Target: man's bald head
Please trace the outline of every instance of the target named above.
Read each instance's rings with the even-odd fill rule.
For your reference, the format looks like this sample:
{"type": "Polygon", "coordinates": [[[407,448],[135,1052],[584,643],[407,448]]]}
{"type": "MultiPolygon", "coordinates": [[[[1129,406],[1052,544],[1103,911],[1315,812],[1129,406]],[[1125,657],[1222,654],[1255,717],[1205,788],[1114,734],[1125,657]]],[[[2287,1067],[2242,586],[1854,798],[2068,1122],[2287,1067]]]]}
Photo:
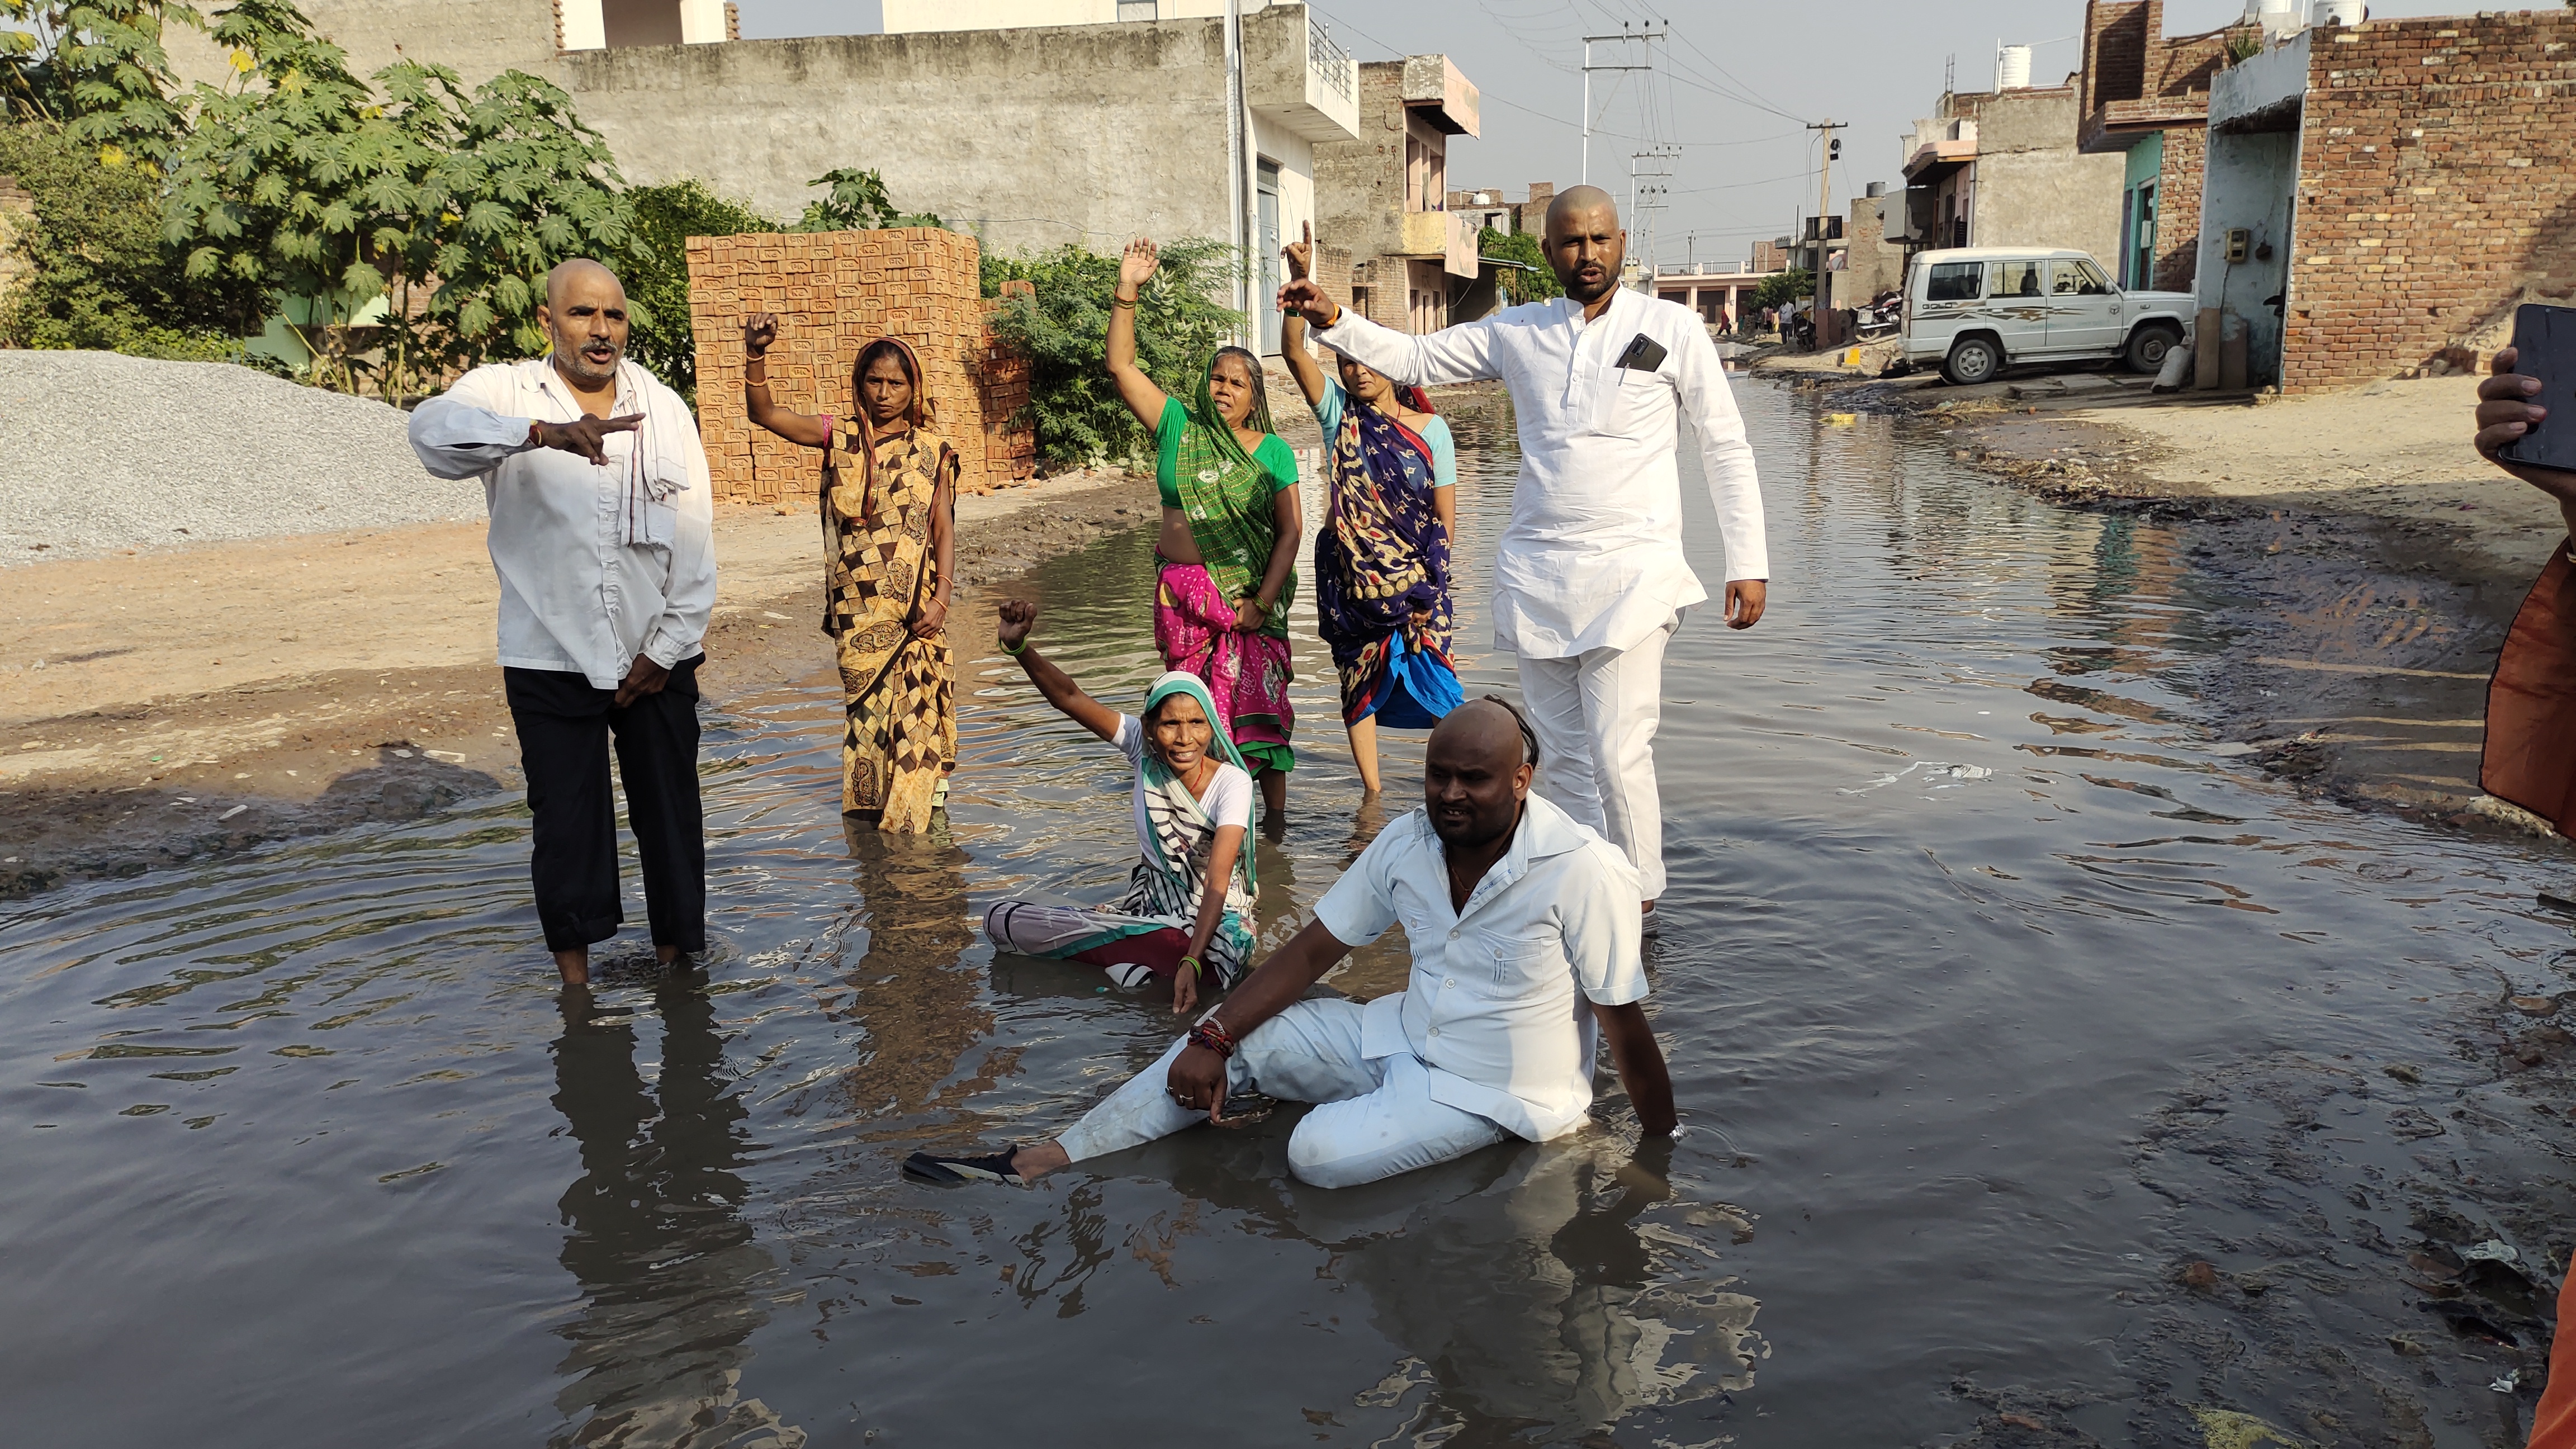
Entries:
{"type": "Polygon", "coordinates": [[[1551,239],[1564,233],[1563,226],[1575,223],[1578,217],[1589,220],[1585,214],[1597,209],[1606,210],[1608,228],[1614,231],[1619,228],[1615,199],[1604,189],[1588,185],[1579,185],[1557,193],[1550,203],[1545,215],[1545,235],[1551,239]]]}
{"type": "Polygon", "coordinates": [[[1546,214],[1543,249],[1566,294],[1590,309],[1616,288],[1624,261],[1625,237],[1620,228],[1615,201],[1603,189],[1581,184],[1556,195],[1546,214]]]}
{"type": "Polygon", "coordinates": [[[546,275],[544,301],[537,316],[550,337],[554,366],[576,390],[594,394],[612,386],[628,340],[629,322],[626,296],[616,273],[595,260],[580,258],[561,262],[546,275]]]}
{"type": "Polygon", "coordinates": [[[1434,727],[1425,751],[1425,807],[1435,833],[1452,848],[1479,848],[1508,833],[1516,823],[1534,770],[1517,715],[1497,701],[1477,699],[1455,708],[1434,727]]]}

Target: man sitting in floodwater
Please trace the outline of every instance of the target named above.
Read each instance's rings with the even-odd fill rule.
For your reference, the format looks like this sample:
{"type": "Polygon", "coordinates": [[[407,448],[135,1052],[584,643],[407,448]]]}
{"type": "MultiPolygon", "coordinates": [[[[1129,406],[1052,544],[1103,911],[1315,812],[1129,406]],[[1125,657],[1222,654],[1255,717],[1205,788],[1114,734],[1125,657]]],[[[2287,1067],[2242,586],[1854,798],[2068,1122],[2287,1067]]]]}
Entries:
{"type": "Polygon", "coordinates": [[[1228,1095],[1247,1092],[1318,1104],[1289,1139],[1290,1172],[1322,1188],[1360,1184],[1455,1158],[1508,1137],[1547,1141],[1581,1125],[1591,1103],[1596,1028],[1608,1035],[1621,1080],[1648,1135],[1670,1136],[1676,1119],[1666,1066],[1645,1015],[1636,872],[1618,849],[1530,790],[1538,747],[1515,711],[1491,697],[1453,710],[1429,736],[1422,809],[1388,826],[1318,904],[1315,918],[1187,1036],[1054,1141],[975,1158],[910,1157],[905,1174],[931,1182],[1030,1181],[1071,1164],[1168,1136],[1203,1118],[1221,1124],[1228,1095]],[[1299,999],[1338,962],[1401,920],[1414,955],[1408,990],[1368,1002],[1299,999]]]}

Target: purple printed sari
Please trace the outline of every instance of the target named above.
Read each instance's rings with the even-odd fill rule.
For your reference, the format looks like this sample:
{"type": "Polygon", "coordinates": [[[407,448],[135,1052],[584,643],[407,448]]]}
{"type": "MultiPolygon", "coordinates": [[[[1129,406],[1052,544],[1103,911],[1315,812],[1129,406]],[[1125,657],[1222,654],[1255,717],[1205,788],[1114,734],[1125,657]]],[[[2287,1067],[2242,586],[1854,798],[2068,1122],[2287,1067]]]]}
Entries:
{"type": "MultiPolygon", "coordinates": [[[[1392,665],[1405,652],[1398,640],[1418,606],[1430,614],[1420,653],[1451,675],[1450,540],[1434,509],[1435,474],[1431,448],[1417,433],[1346,394],[1339,428],[1330,443],[1331,506],[1314,548],[1320,630],[1338,669],[1346,725],[1376,715],[1402,689],[1392,665]]],[[[1427,413],[1431,408],[1417,388],[1402,393],[1406,405],[1427,413]]]]}

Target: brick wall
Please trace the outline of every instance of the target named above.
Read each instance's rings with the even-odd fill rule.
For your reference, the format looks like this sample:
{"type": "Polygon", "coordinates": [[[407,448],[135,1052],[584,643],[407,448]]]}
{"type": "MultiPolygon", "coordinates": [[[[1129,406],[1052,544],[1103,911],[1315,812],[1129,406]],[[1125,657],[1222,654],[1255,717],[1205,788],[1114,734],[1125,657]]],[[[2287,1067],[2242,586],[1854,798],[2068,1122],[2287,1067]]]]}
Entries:
{"type": "Polygon", "coordinates": [[[2389,22],[2314,32],[2306,98],[2284,358],[2284,392],[2316,391],[2387,377],[2457,355],[2522,299],[2563,302],[2576,293],[2576,13],[2556,10],[2389,22]]]}
{"type": "Polygon", "coordinates": [[[4,301],[34,269],[19,249],[19,239],[34,227],[35,209],[33,196],[10,175],[0,175],[0,301],[4,301]]]}
{"type": "Polygon", "coordinates": [[[2204,127],[2176,125],[2162,133],[2163,151],[2157,190],[2157,253],[2152,280],[2156,290],[2193,292],[2197,271],[2202,199],[2208,137],[2204,127]]]}
{"type": "Polygon", "coordinates": [[[960,448],[962,491],[981,494],[1032,474],[1034,435],[1007,422],[1028,399],[1030,365],[1001,346],[988,325],[995,306],[979,296],[977,241],[968,235],[934,228],[855,232],[762,234],[689,240],[687,252],[699,382],[700,423],[718,500],[769,502],[811,494],[819,479],[819,456],[752,425],[744,412],[742,318],[763,310],[778,316],[781,330],[764,369],[774,398],[797,412],[847,414],[852,406],[851,369],[861,348],[882,335],[901,338],[919,353],[935,429],[960,448]]]}

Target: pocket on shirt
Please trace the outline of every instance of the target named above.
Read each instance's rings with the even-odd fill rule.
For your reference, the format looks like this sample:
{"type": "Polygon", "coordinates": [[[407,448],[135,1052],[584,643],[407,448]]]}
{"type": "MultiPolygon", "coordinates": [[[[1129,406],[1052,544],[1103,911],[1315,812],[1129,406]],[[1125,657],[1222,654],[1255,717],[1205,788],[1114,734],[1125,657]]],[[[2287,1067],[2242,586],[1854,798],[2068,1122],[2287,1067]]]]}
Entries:
{"type": "Polygon", "coordinates": [[[1535,975],[1563,968],[1564,957],[1560,938],[1552,934],[1543,937],[1494,940],[1480,942],[1480,950],[1490,964],[1491,977],[1495,986],[1508,992],[1524,984],[1535,975]]]}
{"type": "Polygon", "coordinates": [[[1670,395],[1670,386],[1659,373],[1619,368],[1606,432],[1616,435],[1629,435],[1642,431],[1655,420],[1658,401],[1670,395]]]}
{"type": "Polygon", "coordinates": [[[677,530],[677,509],[669,505],[648,499],[643,503],[641,543],[667,551],[673,547],[677,530]]]}

